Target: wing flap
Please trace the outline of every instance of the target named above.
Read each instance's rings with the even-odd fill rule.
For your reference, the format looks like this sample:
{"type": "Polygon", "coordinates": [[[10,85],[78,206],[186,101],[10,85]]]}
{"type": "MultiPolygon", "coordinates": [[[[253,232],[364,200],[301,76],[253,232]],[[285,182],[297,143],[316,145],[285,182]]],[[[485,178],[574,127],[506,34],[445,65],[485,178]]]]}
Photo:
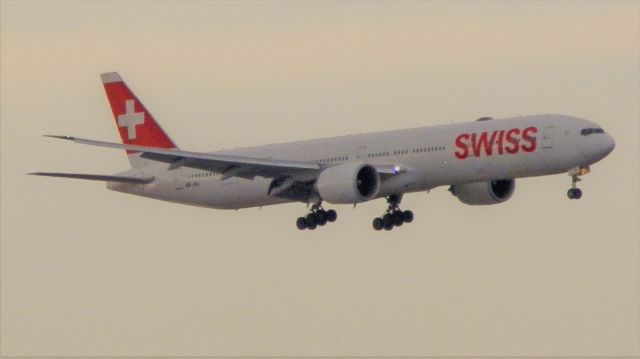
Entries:
{"type": "Polygon", "coordinates": [[[42,172],[33,172],[28,175],[45,176],[50,177],[69,178],[87,180],[115,182],[135,184],[146,184],[151,183],[154,179],[154,177],[148,177],[144,178],[132,177],[121,176],[105,175],[83,174],[73,173],[64,173],[42,172]]]}

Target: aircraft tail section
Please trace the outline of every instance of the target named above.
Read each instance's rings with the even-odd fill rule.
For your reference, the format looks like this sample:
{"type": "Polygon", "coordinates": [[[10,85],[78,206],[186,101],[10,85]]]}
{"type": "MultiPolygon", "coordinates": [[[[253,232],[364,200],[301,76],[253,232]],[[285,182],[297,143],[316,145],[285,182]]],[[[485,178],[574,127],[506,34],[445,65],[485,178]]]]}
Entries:
{"type": "MultiPolygon", "coordinates": [[[[123,144],[168,149],[174,149],[178,147],[175,144],[156,121],[152,115],[121,78],[117,72],[109,72],[101,75],[102,82],[123,144]]],[[[149,162],[141,158],[138,152],[132,151],[127,151],[127,155],[132,167],[140,167],[149,162]]]]}

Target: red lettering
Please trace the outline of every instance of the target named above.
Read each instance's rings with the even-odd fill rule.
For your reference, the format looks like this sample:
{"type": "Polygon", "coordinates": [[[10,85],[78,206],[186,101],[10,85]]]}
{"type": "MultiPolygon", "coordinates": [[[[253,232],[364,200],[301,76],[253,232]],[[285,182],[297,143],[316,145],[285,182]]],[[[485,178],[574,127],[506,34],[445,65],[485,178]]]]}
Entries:
{"type": "Polygon", "coordinates": [[[482,132],[478,138],[476,134],[471,135],[472,148],[474,156],[479,157],[481,156],[483,148],[486,155],[491,156],[493,152],[493,145],[496,141],[496,137],[498,136],[498,132],[494,131],[489,139],[487,132],[482,132]]]}
{"type": "Polygon", "coordinates": [[[503,143],[505,131],[504,130],[500,130],[498,134],[497,145],[498,143],[498,152],[501,156],[504,152],[503,143]]]}
{"type": "Polygon", "coordinates": [[[489,144],[490,145],[485,148],[486,150],[486,154],[489,156],[491,156],[493,152],[494,145],[496,142],[496,137],[497,137],[499,132],[498,131],[494,131],[491,136],[491,138],[489,144]]]}
{"type": "Polygon", "coordinates": [[[471,143],[473,154],[476,157],[480,157],[483,144],[485,147],[488,145],[487,132],[482,132],[478,140],[477,135],[475,133],[471,135],[471,143]]]}
{"type": "Polygon", "coordinates": [[[468,150],[468,146],[466,142],[469,138],[469,134],[462,134],[457,137],[455,141],[455,145],[458,149],[459,150],[455,152],[455,156],[459,159],[465,159],[467,158],[469,153],[468,150]]]}
{"type": "Polygon", "coordinates": [[[516,128],[515,128],[506,132],[505,137],[505,139],[508,144],[505,148],[505,151],[510,154],[514,154],[518,152],[519,150],[519,139],[513,137],[520,134],[520,130],[516,128]],[[509,144],[513,146],[510,147],[509,144]]]}
{"type": "Polygon", "coordinates": [[[536,150],[537,146],[537,128],[532,126],[521,130],[517,128],[513,128],[509,130],[497,130],[492,132],[490,136],[488,132],[475,133],[469,134],[467,133],[461,134],[456,138],[455,143],[457,150],[454,154],[459,159],[465,159],[470,156],[481,157],[483,154],[487,156],[492,156],[497,146],[497,153],[500,155],[517,153],[521,150],[525,152],[532,152],[536,150]]]}
{"type": "Polygon", "coordinates": [[[537,139],[535,135],[537,132],[537,128],[535,127],[528,127],[522,131],[522,140],[529,143],[529,145],[522,144],[521,149],[525,152],[534,152],[537,146],[537,139]]]}

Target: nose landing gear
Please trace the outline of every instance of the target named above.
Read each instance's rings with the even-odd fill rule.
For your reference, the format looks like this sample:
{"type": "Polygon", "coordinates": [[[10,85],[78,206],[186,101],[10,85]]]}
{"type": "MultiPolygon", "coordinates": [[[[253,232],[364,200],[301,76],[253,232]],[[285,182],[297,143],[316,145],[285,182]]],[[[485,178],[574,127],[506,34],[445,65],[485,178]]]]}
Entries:
{"type": "Polygon", "coordinates": [[[374,219],[372,223],[374,229],[378,231],[383,229],[389,231],[395,227],[401,226],[405,223],[411,223],[414,218],[413,212],[409,210],[402,211],[399,206],[401,199],[401,195],[391,195],[386,199],[389,205],[383,216],[374,219]]]}
{"type": "Polygon", "coordinates": [[[577,188],[570,188],[567,193],[568,198],[571,199],[579,199],[582,197],[582,193],[581,189],[577,188]]]}
{"type": "Polygon", "coordinates": [[[580,199],[582,196],[582,190],[577,187],[577,182],[581,181],[580,177],[589,173],[590,171],[589,167],[581,167],[576,169],[569,172],[572,178],[572,184],[570,189],[568,190],[567,195],[569,199],[580,199]]]}
{"type": "Polygon", "coordinates": [[[323,226],[329,222],[330,223],[335,222],[337,218],[337,214],[335,210],[326,210],[322,208],[321,203],[312,205],[310,212],[304,217],[299,217],[296,221],[296,225],[299,230],[309,229],[310,230],[314,230],[319,226],[323,226]]]}

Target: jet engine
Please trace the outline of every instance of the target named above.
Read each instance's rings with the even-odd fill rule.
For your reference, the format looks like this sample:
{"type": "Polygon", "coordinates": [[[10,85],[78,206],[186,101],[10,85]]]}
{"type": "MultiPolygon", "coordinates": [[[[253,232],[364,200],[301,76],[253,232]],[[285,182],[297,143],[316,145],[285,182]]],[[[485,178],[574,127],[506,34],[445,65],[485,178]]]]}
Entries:
{"type": "Polygon", "coordinates": [[[346,163],[339,165],[327,168],[321,172],[316,182],[316,189],[322,199],[328,202],[336,204],[347,204],[363,202],[375,198],[380,188],[380,181],[378,173],[375,168],[367,164],[361,163],[346,163]]]}
{"type": "Polygon", "coordinates": [[[462,202],[469,205],[490,205],[504,202],[512,197],[515,187],[515,180],[511,179],[507,179],[503,180],[499,180],[486,182],[477,182],[452,185],[448,190],[462,202]]]}

